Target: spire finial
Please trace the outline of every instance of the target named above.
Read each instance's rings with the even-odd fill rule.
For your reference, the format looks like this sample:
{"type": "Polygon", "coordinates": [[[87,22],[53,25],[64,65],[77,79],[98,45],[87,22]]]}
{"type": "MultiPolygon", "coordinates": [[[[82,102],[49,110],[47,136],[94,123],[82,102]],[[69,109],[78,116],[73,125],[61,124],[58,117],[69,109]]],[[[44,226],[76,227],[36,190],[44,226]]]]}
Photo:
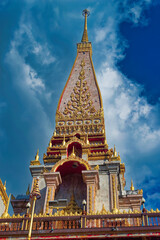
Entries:
{"type": "Polygon", "coordinates": [[[52,141],[50,140],[49,145],[50,149],[52,146],[52,141]]]}
{"type": "Polygon", "coordinates": [[[36,161],[39,161],[39,150],[38,148],[35,158],[36,161]]]}
{"type": "Polygon", "coordinates": [[[117,157],[117,154],[115,144],[114,147],[114,157],[117,157]]]}
{"type": "Polygon", "coordinates": [[[81,42],[88,42],[88,38],[87,27],[87,18],[90,14],[90,13],[86,8],[84,11],[83,9],[82,15],[85,17],[84,30],[81,42]]]}
{"type": "Polygon", "coordinates": [[[73,145],[72,153],[71,156],[74,157],[75,157],[75,150],[73,145]]]}
{"type": "Polygon", "coordinates": [[[131,185],[130,190],[133,191],[134,191],[133,180],[131,178],[131,185]]]}

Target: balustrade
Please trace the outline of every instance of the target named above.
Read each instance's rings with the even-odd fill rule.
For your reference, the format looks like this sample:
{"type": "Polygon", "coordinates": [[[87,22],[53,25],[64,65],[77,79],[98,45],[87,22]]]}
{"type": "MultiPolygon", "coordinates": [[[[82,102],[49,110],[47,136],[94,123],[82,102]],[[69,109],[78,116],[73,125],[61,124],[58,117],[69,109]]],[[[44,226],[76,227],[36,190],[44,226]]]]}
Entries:
{"type": "MultiPolygon", "coordinates": [[[[141,228],[145,227],[152,228],[160,226],[160,213],[132,213],[130,214],[118,214],[96,215],[85,215],[63,216],[35,216],[33,222],[33,232],[37,232],[39,231],[44,232],[48,231],[52,232],[54,230],[63,230],[84,229],[84,228],[88,229],[97,228],[101,229],[105,228],[109,230],[119,230],[127,228],[137,228],[141,227],[141,228]]],[[[30,223],[30,217],[22,217],[18,216],[11,218],[0,218],[0,235],[5,232],[11,233],[14,232],[28,232],[29,227],[30,223]]]]}

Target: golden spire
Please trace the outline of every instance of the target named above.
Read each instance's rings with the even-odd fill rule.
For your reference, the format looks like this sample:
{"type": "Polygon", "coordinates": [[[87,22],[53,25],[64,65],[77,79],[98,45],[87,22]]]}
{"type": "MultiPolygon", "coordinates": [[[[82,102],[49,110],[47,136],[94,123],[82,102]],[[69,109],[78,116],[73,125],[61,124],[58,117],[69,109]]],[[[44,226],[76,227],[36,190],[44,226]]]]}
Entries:
{"type": "Polygon", "coordinates": [[[7,218],[10,217],[9,213],[8,212],[9,206],[11,195],[10,193],[8,200],[7,205],[4,212],[1,217],[3,218],[7,218]]]}
{"type": "Polygon", "coordinates": [[[39,150],[38,148],[37,153],[35,157],[35,161],[39,161],[39,150]]]}
{"type": "Polygon", "coordinates": [[[49,145],[50,149],[52,147],[52,143],[50,139],[49,145]]]}
{"type": "Polygon", "coordinates": [[[75,157],[74,145],[73,147],[71,156],[74,157],[75,157]]]}
{"type": "Polygon", "coordinates": [[[132,178],[131,181],[131,185],[130,190],[133,191],[134,191],[134,188],[132,178]]]}
{"type": "Polygon", "coordinates": [[[84,30],[81,42],[88,42],[88,38],[87,27],[87,16],[91,15],[90,14],[90,13],[86,8],[84,11],[83,9],[82,15],[85,17],[84,30]]]}
{"type": "Polygon", "coordinates": [[[35,158],[36,159],[32,161],[31,160],[30,165],[40,165],[39,156],[39,150],[38,148],[35,158]]]}
{"type": "Polygon", "coordinates": [[[115,144],[114,147],[114,157],[117,157],[117,154],[115,144]]]}

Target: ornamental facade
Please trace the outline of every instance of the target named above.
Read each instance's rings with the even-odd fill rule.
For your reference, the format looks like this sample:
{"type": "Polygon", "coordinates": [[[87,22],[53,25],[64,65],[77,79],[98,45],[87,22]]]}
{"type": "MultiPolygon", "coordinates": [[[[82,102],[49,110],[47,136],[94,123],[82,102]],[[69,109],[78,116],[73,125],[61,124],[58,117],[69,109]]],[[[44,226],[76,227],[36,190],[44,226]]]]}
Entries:
{"type": "MultiPolygon", "coordinates": [[[[92,59],[92,44],[88,41],[87,26],[87,17],[89,14],[89,10],[84,10],[83,14],[85,18],[84,29],[81,42],[77,44],[77,55],[68,79],[59,100],[55,118],[55,129],[53,135],[49,141],[49,145],[43,157],[43,161],[39,161],[39,152],[36,153],[35,159],[30,162],[30,170],[33,178],[30,191],[28,190],[26,195],[19,195],[17,198],[12,195],[11,200],[14,214],[11,218],[8,213],[8,198],[3,185],[0,181],[0,187],[3,188],[1,195],[2,200],[0,204],[4,206],[2,216],[0,219],[0,235],[10,237],[28,237],[29,240],[32,234],[34,239],[47,238],[53,239],[96,238],[112,238],[112,230],[117,238],[126,237],[132,226],[132,235],[139,233],[138,237],[147,237],[148,229],[145,233],[144,226],[149,226],[153,219],[159,219],[159,213],[146,213],[145,207],[141,212],[141,206],[143,203],[143,190],[134,189],[132,181],[130,190],[125,190],[125,166],[115,148],[109,148],[107,142],[102,99],[95,72],[92,59]],[[142,228],[141,232],[137,232],[137,228],[142,228]]],[[[154,234],[152,228],[150,234],[154,234]]]]}

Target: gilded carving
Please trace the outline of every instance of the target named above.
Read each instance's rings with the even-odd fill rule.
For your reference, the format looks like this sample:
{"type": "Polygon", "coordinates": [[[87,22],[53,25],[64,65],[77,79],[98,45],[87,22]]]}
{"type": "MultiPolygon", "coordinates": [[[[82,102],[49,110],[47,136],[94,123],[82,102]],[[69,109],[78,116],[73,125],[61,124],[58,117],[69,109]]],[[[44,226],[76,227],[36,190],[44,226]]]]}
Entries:
{"type": "Polygon", "coordinates": [[[60,216],[71,215],[75,215],[82,214],[82,210],[78,205],[75,200],[74,194],[72,194],[70,201],[66,207],[61,211],[59,211],[60,216]]]}
{"type": "Polygon", "coordinates": [[[143,194],[143,189],[139,190],[138,189],[138,194],[144,195],[143,194]]]}
{"type": "MultiPolygon", "coordinates": [[[[73,90],[73,91],[70,96],[70,99],[67,104],[63,113],[65,115],[70,117],[71,118],[75,116],[82,115],[80,116],[85,117],[89,114],[92,114],[96,112],[95,108],[91,99],[90,100],[90,95],[89,88],[86,81],[84,81],[85,77],[85,73],[84,68],[85,65],[84,58],[81,63],[81,69],[78,80],[76,83],[76,85],[73,90]]],[[[80,122],[77,123],[80,124],[80,122]]]]}

